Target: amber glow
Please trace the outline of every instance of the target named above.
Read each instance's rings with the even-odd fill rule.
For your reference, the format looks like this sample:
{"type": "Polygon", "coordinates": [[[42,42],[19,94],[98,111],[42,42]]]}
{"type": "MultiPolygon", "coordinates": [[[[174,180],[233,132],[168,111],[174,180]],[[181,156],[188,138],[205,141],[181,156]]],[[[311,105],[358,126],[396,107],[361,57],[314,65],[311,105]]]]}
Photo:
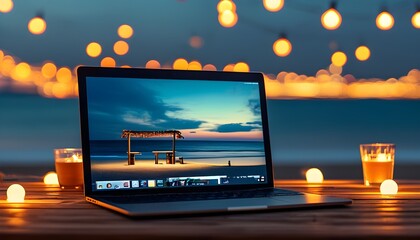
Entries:
{"type": "Polygon", "coordinates": [[[21,185],[17,184],[13,184],[7,188],[7,200],[8,202],[17,203],[23,203],[25,198],[25,190],[21,185]]]}
{"type": "Polygon", "coordinates": [[[124,24],[119,27],[117,31],[118,35],[122,38],[127,39],[131,37],[132,37],[133,33],[134,33],[133,29],[130,25],[124,24]]]}
{"type": "Polygon", "coordinates": [[[328,30],[335,30],[339,28],[342,22],[342,18],[340,13],[334,8],[330,8],[322,14],[321,19],[321,23],[324,28],[328,30]]]}
{"type": "Polygon", "coordinates": [[[226,10],[219,14],[218,18],[219,22],[223,27],[230,28],[236,25],[237,21],[238,21],[238,17],[236,13],[230,10],[226,10]]]}
{"type": "Polygon", "coordinates": [[[8,13],[9,12],[13,9],[14,4],[12,0],[0,0],[0,12],[4,13],[8,13]]]}
{"type": "Polygon", "coordinates": [[[101,53],[102,52],[102,48],[100,44],[96,42],[92,42],[87,45],[86,50],[87,55],[94,58],[98,57],[101,53]]]}
{"type": "Polygon", "coordinates": [[[115,43],[113,48],[115,53],[118,55],[123,55],[127,54],[127,53],[129,50],[129,46],[127,42],[120,40],[115,43]]]}
{"type": "Polygon", "coordinates": [[[312,168],[308,170],[307,169],[306,175],[306,179],[308,183],[322,183],[324,179],[322,172],[317,168],[312,168]]]}
{"type": "Polygon", "coordinates": [[[263,0],[263,4],[265,9],[271,12],[276,12],[282,9],[284,5],[284,0],[263,0]]]}
{"type": "Polygon", "coordinates": [[[289,55],[291,53],[292,49],[292,45],[290,41],[288,39],[284,38],[279,38],[281,39],[276,40],[273,45],[273,50],[276,55],[280,57],[285,57],[289,55]]]}
{"type": "Polygon", "coordinates": [[[59,185],[57,174],[54,172],[49,172],[44,176],[43,180],[44,184],[49,185],[59,185]]]}
{"type": "Polygon", "coordinates": [[[191,61],[188,66],[188,70],[202,70],[202,66],[200,62],[196,61],[191,61]]]}
{"type": "Polygon", "coordinates": [[[355,54],[356,58],[360,61],[365,61],[369,59],[370,57],[370,49],[368,47],[364,46],[360,46],[356,49],[355,54]]]}
{"type": "Polygon", "coordinates": [[[157,60],[151,60],[147,62],[145,67],[151,69],[158,69],[162,66],[161,65],[157,60]]]}
{"type": "Polygon", "coordinates": [[[234,2],[230,0],[224,0],[220,1],[217,5],[217,9],[219,13],[221,13],[227,10],[229,10],[233,12],[236,12],[236,6],[234,2]]]}
{"type": "Polygon", "coordinates": [[[387,179],[382,182],[380,186],[380,191],[382,195],[396,195],[398,192],[398,185],[395,181],[391,179],[387,179]]]}
{"type": "Polygon", "coordinates": [[[420,27],[420,10],[419,10],[412,16],[411,20],[413,27],[417,28],[418,30],[420,27]]]}
{"type": "Polygon", "coordinates": [[[175,60],[172,67],[174,68],[172,69],[181,70],[186,70],[188,69],[188,65],[189,65],[187,60],[182,58],[179,58],[175,60]]]}
{"type": "Polygon", "coordinates": [[[217,71],[216,65],[215,67],[213,64],[207,64],[203,66],[203,70],[210,71],[217,71]]]}
{"type": "Polygon", "coordinates": [[[230,64],[226,65],[223,69],[223,71],[233,71],[235,65],[233,64],[230,64]]]}
{"type": "Polygon", "coordinates": [[[248,64],[244,62],[238,62],[238,63],[234,65],[233,70],[235,72],[249,72],[250,70],[250,68],[248,64]]]}
{"type": "Polygon", "coordinates": [[[333,54],[331,58],[331,62],[335,65],[341,67],[345,65],[347,61],[347,57],[345,53],[338,51],[333,54]]]}
{"type": "Polygon", "coordinates": [[[55,77],[57,70],[57,68],[55,64],[50,62],[48,62],[44,64],[41,69],[41,72],[44,77],[48,79],[55,77]]]}
{"type": "Polygon", "coordinates": [[[192,36],[189,40],[189,45],[194,48],[198,49],[202,47],[203,45],[203,39],[199,36],[192,36]]]}
{"type": "Polygon", "coordinates": [[[102,59],[100,64],[102,68],[103,67],[114,67],[116,66],[116,62],[113,58],[109,57],[106,57],[102,59]]]}
{"type": "Polygon", "coordinates": [[[335,64],[330,64],[329,68],[329,72],[332,74],[335,74],[340,75],[342,72],[342,67],[334,65],[335,64]]]}
{"type": "Polygon", "coordinates": [[[31,19],[28,24],[28,29],[32,34],[39,35],[44,33],[46,29],[47,26],[45,21],[43,18],[39,17],[35,17],[31,19]]]}
{"type": "Polygon", "coordinates": [[[392,15],[388,12],[387,11],[383,11],[377,16],[376,20],[376,24],[379,29],[384,30],[389,30],[393,27],[394,23],[394,19],[392,15]]]}
{"type": "Polygon", "coordinates": [[[66,83],[71,82],[72,78],[72,74],[70,69],[66,67],[62,67],[57,71],[56,76],[58,82],[66,83]]]}
{"type": "Polygon", "coordinates": [[[27,79],[31,74],[31,68],[29,64],[24,62],[17,64],[14,69],[12,73],[12,78],[15,80],[22,81],[27,79]]]}

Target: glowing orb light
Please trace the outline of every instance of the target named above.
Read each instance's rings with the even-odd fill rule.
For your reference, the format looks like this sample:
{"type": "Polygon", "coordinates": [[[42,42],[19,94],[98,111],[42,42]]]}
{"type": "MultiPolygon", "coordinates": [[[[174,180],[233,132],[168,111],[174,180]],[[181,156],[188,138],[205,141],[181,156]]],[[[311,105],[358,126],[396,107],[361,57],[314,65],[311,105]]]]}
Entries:
{"type": "Polygon", "coordinates": [[[307,169],[306,175],[306,179],[308,183],[322,183],[324,179],[322,172],[317,168],[312,168],[308,170],[307,169]]]}
{"type": "Polygon", "coordinates": [[[418,30],[420,27],[420,10],[419,10],[412,16],[411,20],[413,27],[417,28],[418,30]]]}
{"type": "Polygon", "coordinates": [[[398,190],[398,185],[394,180],[388,179],[384,181],[383,181],[380,186],[380,190],[381,194],[386,195],[393,195],[397,194],[398,190]]]}
{"type": "Polygon", "coordinates": [[[383,11],[377,16],[376,20],[376,24],[379,29],[384,30],[390,30],[394,25],[394,19],[392,15],[388,12],[387,11],[383,11]]]}
{"type": "Polygon", "coordinates": [[[119,55],[125,55],[129,50],[129,46],[127,42],[123,41],[119,41],[115,42],[113,49],[116,54],[119,55]]]}
{"type": "Polygon", "coordinates": [[[100,65],[102,67],[115,67],[116,65],[116,61],[111,57],[106,57],[102,59],[100,65]]]}
{"type": "Polygon", "coordinates": [[[102,48],[100,44],[96,42],[92,42],[87,45],[86,50],[87,55],[93,58],[94,58],[98,57],[101,53],[102,52],[102,48]]]}
{"type": "Polygon", "coordinates": [[[274,42],[273,46],[273,50],[276,55],[280,57],[285,57],[289,55],[291,53],[292,49],[292,45],[290,41],[286,38],[280,38],[274,42]]]}
{"type": "Polygon", "coordinates": [[[224,0],[220,1],[217,5],[217,9],[219,13],[221,13],[227,10],[229,10],[233,12],[237,11],[236,10],[236,6],[235,3],[229,0],[224,0]]]}
{"type": "Polygon", "coordinates": [[[8,13],[9,12],[13,9],[14,4],[12,0],[0,0],[0,12],[4,13],[8,13]]]}
{"type": "Polygon", "coordinates": [[[239,62],[236,64],[235,65],[233,69],[234,72],[249,72],[250,70],[250,68],[248,64],[244,62],[239,62]]]}
{"type": "Polygon", "coordinates": [[[118,35],[122,38],[127,39],[131,37],[132,37],[133,33],[134,33],[133,29],[130,25],[124,24],[119,27],[117,31],[118,35]]]}
{"type": "Polygon", "coordinates": [[[175,60],[172,67],[174,68],[172,69],[181,70],[186,70],[188,69],[188,65],[189,65],[187,60],[182,58],[179,58],[175,60]]]}
{"type": "Polygon", "coordinates": [[[200,62],[198,61],[191,61],[188,66],[188,70],[202,70],[202,66],[200,62]]]}
{"type": "Polygon", "coordinates": [[[47,25],[45,20],[43,18],[39,17],[35,17],[31,19],[28,24],[28,29],[32,34],[39,35],[44,33],[46,29],[47,25]]]}
{"type": "Polygon", "coordinates": [[[328,30],[335,30],[339,28],[342,22],[342,17],[340,13],[334,8],[332,7],[323,13],[321,17],[321,23],[324,28],[328,30]]]}
{"type": "Polygon", "coordinates": [[[54,77],[56,75],[57,69],[56,65],[54,63],[48,62],[44,64],[41,69],[41,72],[44,77],[49,79],[54,77]]]}
{"type": "Polygon", "coordinates": [[[345,65],[347,61],[347,57],[345,53],[338,51],[333,54],[331,58],[331,62],[335,65],[341,67],[345,65]]]}
{"type": "Polygon", "coordinates": [[[203,70],[210,71],[217,71],[216,65],[215,67],[213,64],[207,64],[203,66],[203,70]]]}
{"type": "Polygon", "coordinates": [[[263,0],[263,4],[265,9],[271,12],[276,12],[282,9],[284,5],[284,0],[263,0]]]}
{"type": "Polygon", "coordinates": [[[369,59],[371,52],[370,54],[370,49],[366,46],[359,46],[355,51],[355,55],[358,60],[361,61],[365,61],[369,59]]]}
{"type": "Polygon", "coordinates": [[[14,70],[15,74],[13,75],[17,78],[14,80],[23,80],[29,77],[30,76],[32,71],[30,65],[28,63],[22,62],[16,65],[14,70]]]}
{"type": "Polygon", "coordinates": [[[157,60],[149,60],[146,64],[146,66],[145,67],[149,69],[158,69],[162,66],[161,65],[157,60]]]}
{"type": "Polygon", "coordinates": [[[226,10],[219,14],[218,18],[219,22],[223,27],[230,28],[236,25],[237,21],[238,21],[238,17],[236,13],[230,10],[226,10]]]}
{"type": "Polygon", "coordinates": [[[57,81],[63,83],[68,83],[72,81],[72,73],[70,69],[66,67],[62,67],[57,71],[56,76],[57,81]]]}
{"type": "Polygon", "coordinates": [[[13,184],[7,188],[7,201],[9,202],[16,203],[20,203],[24,202],[25,196],[25,190],[21,185],[17,184],[13,184]]]}
{"type": "Polygon", "coordinates": [[[59,185],[58,178],[57,174],[54,172],[49,172],[44,176],[43,180],[44,184],[49,185],[59,185]]]}

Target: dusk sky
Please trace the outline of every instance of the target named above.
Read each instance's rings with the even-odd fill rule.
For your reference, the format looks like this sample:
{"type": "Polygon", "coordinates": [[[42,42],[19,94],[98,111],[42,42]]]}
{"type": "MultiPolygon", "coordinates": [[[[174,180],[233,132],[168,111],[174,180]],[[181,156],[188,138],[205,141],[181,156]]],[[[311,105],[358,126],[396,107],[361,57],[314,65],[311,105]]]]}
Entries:
{"type": "Polygon", "coordinates": [[[94,78],[88,77],[87,82],[90,136],[92,140],[112,140],[119,139],[123,129],[140,131],[153,130],[180,130],[186,139],[228,139],[261,140],[262,136],[261,129],[261,114],[258,94],[259,89],[257,84],[238,82],[227,82],[178,80],[134,79],[102,78],[94,78]]]}
{"type": "Polygon", "coordinates": [[[235,1],[239,22],[232,28],[224,28],[218,23],[217,0],[200,1],[188,0],[139,1],[135,0],[115,1],[93,0],[86,1],[76,0],[49,1],[45,0],[30,1],[24,0],[14,0],[14,8],[10,13],[0,14],[0,49],[22,60],[38,66],[48,59],[60,66],[68,66],[72,68],[80,64],[98,65],[103,57],[109,56],[114,57],[118,65],[144,66],[149,59],[156,59],[162,64],[170,64],[177,58],[185,58],[190,61],[198,60],[204,64],[211,63],[221,70],[226,64],[242,61],[248,62],[251,70],[276,74],[281,71],[294,72],[313,76],[318,70],[329,67],[331,54],[339,49],[348,55],[348,62],[343,69],[343,74],[352,74],[357,78],[377,77],[386,78],[403,76],[412,69],[420,67],[420,30],[413,27],[410,20],[416,9],[417,0],[391,1],[369,1],[363,0],[337,1],[337,9],[343,17],[343,22],[339,29],[331,32],[321,27],[320,15],[329,8],[331,0],[299,0],[285,1],[284,7],[278,12],[267,12],[260,0],[247,0],[235,1]],[[117,34],[117,28],[122,24],[130,24],[134,30],[134,36],[126,41],[130,46],[129,52],[123,56],[116,55],[113,51],[113,44],[120,39],[117,34]],[[286,34],[294,47],[289,57],[278,57],[273,53],[272,46],[281,33],[286,34]],[[380,31],[375,24],[375,18],[384,6],[394,15],[395,25],[390,31],[380,31]],[[43,35],[34,35],[28,32],[27,25],[29,20],[39,13],[47,20],[47,29],[43,35]],[[363,43],[371,49],[371,57],[368,61],[362,62],[356,60],[354,54],[356,47],[363,43]],[[102,44],[102,54],[97,58],[88,57],[84,49],[92,40],[102,44]],[[193,35],[202,38],[202,45],[199,49],[191,47],[188,42],[193,35]]]}

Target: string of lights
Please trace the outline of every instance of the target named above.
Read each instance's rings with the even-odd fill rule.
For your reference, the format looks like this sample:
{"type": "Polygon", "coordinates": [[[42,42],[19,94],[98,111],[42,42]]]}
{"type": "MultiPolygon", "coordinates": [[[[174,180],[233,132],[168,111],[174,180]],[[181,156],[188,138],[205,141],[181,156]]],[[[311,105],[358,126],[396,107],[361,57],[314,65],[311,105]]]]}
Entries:
{"type": "MultiPolygon", "coordinates": [[[[267,94],[269,98],[293,98],[297,97],[318,98],[330,97],[347,98],[413,98],[420,99],[420,71],[415,69],[409,71],[407,75],[396,79],[356,79],[351,75],[342,76],[342,70],[347,61],[347,55],[342,51],[335,51],[331,56],[331,65],[326,69],[319,70],[315,76],[299,75],[295,73],[280,72],[276,75],[266,74],[267,94]],[[380,88],[384,91],[376,91],[380,88]]],[[[52,61],[46,61],[41,65],[31,65],[0,49],[0,90],[7,88],[13,91],[17,89],[32,92],[36,92],[45,97],[66,98],[77,97],[77,83],[74,69],[65,66],[59,67],[52,61]]],[[[183,70],[199,70],[214,71],[218,68],[212,63],[203,64],[196,60],[189,61],[183,58],[179,58],[170,63],[161,64],[158,60],[152,59],[146,62],[142,67],[151,68],[165,68],[183,70]]],[[[273,52],[280,57],[286,57],[292,52],[293,46],[285,33],[277,34],[278,30],[254,23],[245,16],[240,20],[268,32],[278,35],[278,39],[273,42],[273,52]]],[[[222,26],[229,28],[234,27],[238,20],[238,16],[236,12],[236,4],[230,0],[221,0],[217,5],[218,19],[222,26]]],[[[121,24],[116,31],[120,39],[114,43],[112,50],[117,57],[126,55],[130,50],[130,40],[134,33],[133,27],[127,24],[121,24]]],[[[93,41],[86,44],[86,54],[90,57],[99,60],[99,65],[105,67],[131,67],[130,65],[118,65],[117,60],[109,56],[103,56],[103,47],[99,41],[93,41]]],[[[321,24],[328,30],[338,29],[342,21],[342,15],[338,12],[336,3],[332,3],[329,8],[321,16],[321,24]]],[[[43,34],[48,27],[43,13],[39,13],[28,22],[28,30],[35,35],[43,34]]],[[[238,62],[225,65],[220,70],[227,71],[250,72],[250,65],[245,62],[238,62]]],[[[276,12],[284,8],[284,0],[264,0],[263,5],[267,11],[276,12]]],[[[361,45],[356,48],[354,53],[358,61],[367,61],[371,54],[370,49],[365,45],[361,45]]],[[[0,0],[0,12],[7,13],[13,10],[13,0],[0,0]]],[[[377,18],[377,22],[386,22],[385,27],[389,28],[393,22],[393,17],[389,17],[385,9],[377,18]]],[[[202,45],[202,39],[194,35],[190,40],[191,47],[198,47],[202,45]]],[[[420,25],[420,11],[418,7],[416,12],[413,16],[413,26],[420,25]]]]}

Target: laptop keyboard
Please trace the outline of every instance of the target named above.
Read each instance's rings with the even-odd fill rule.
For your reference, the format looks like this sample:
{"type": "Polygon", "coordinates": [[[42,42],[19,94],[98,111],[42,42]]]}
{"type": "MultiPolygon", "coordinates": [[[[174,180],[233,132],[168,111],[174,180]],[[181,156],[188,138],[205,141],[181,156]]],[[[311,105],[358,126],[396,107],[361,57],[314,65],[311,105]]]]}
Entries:
{"type": "Polygon", "coordinates": [[[237,191],[215,192],[192,193],[172,194],[153,194],[141,195],[112,197],[111,200],[117,203],[146,203],[167,202],[190,201],[210,200],[225,199],[252,198],[259,198],[281,196],[285,196],[300,195],[303,193],[288,190],[280,189],[266,189],[262,190],[247,190],[237,191]]]}

